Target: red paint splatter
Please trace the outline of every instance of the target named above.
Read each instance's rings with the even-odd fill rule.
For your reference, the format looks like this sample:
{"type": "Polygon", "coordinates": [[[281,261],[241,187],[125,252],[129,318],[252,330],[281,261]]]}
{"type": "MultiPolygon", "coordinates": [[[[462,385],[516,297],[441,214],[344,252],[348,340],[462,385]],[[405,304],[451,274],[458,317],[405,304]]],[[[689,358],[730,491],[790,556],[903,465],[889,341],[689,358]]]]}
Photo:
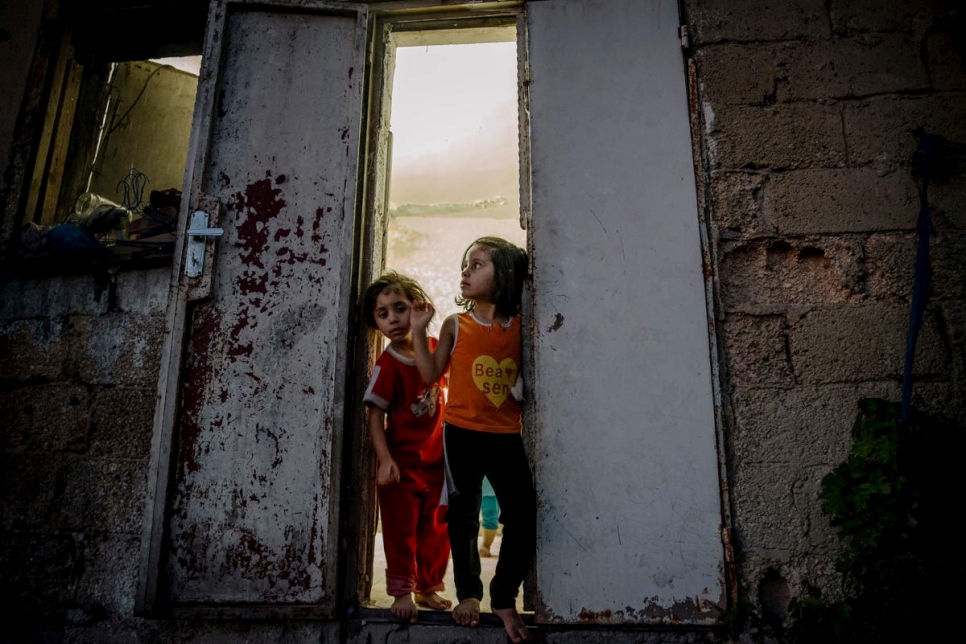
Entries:
{"type": "Polygon", "coordinates": [[[230,338],[232,342],[237,344],[241,331],[249,326],[249,316],[247,310],[241,310],[235,323],[230,330],[230,338]]]}
{"type": "Polygon", "coordinates": [[[243,264],[265,268],[260,258],[270,238],[269,224],[281,211],[286,205],[286,201],[279,197],[281,190],[272,186],[270,179],[263,179],[248,185],[244,194],[237,192],[232,201],[237,214],[236,225],[238,240],[234,246],[244,251],[240,258],[243,264]]]}
{"type": "Polygon", "coordinates": [[[207,385],[214,380],[215,368],[211,355],[211,344],[220,335],[221,323],[220,315],[210,304],[197,307],[191,322],[188,346],[188,356],[181,385],[181,438],[179,442],[179,456],[187,473],[193,473],[199,471],[201,467],[197,459],[200,451],[199,441],[202,434],[200,419],[204,405],[207,385]]]}
{"type": "Polygon", "coordinates": [[[325,212],[321,207],[316,210],[316,216],[313,222],[312,227],[312,233],[311,240],[316,243],[320,242],[323,239],[319,232],[321,225],[321,221],[324,216],[325,212]]]}
{"type": "Polygon", "coordinates": [[[269,277],[265,274],[258,275],[257,277],[246,271],[246,273],[238,277],[236,281],[240,294],[244,296],[253,293],[267,294],[267,290],[266,285],[269,277]]]}
{"type": "Polygon", "coordinates": [[[249,357],[252,355],[254,348],[252,343],[245,344],[236,344],[230,348],[227,354],[227,358],[234,362],[235,362],[238,357],[249,357]]]}

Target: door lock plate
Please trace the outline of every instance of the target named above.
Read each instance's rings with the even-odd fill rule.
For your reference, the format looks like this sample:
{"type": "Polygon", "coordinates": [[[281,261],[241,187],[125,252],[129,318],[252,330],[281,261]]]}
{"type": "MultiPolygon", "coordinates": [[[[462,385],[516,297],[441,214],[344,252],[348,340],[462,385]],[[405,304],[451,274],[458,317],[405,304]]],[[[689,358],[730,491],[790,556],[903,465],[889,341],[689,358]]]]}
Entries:
{"type": "Polygon", "coordinates": [[[222,228],[209,228],[209,215],[202,210],[197,210],[191,214],[190,226],[187,232],[187,255],[185,267],[185,275],[190,278],[196,278],[202,275],[204,268],[206,246],[208,242],[220,237],[224,232],[222,228]]]}

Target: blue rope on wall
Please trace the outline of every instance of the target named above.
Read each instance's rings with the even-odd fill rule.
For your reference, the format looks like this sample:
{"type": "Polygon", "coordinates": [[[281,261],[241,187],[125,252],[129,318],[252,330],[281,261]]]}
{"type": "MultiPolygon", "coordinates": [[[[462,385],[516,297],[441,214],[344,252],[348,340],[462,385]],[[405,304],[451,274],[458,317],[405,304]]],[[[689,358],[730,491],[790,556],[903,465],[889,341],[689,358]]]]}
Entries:
{"type": "Polygon", "coordinates": [[[930,235],[934,232],[928,200],[928,186],[933,158],[938,137],[928,133],[920,128],[913,132],[920,138],[917,153],[922,181],[920,196],[920,209],[917,224],[917,251],[913,283],[913,289],[907,338],[902,388],[901,413],[902,422],[906,422],[911,404],[912,376],[917,338],[922,325],[928,293],[928,289],[931,269],[930,262],[929,243],[930,235]]]}

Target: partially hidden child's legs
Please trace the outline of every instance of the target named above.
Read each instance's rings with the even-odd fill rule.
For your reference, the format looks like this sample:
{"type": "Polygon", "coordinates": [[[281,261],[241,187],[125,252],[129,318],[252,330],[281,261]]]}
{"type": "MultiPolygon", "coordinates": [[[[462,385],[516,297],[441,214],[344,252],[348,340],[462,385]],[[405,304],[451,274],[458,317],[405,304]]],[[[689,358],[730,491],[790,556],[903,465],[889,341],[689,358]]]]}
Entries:
{"type": "Polygon", "coordinates": [[[481,579],[481,568],[477,542],[480,524],[479,519],[483,465],[478,452],[481,432],[464,429],[447,424],[444,428],[447,461],[457,494],[450,493],[448,515],[448,529],[452,554],[454,579],[459,606],[454,609],[454,619],[464,625],[475,625],[478,621],[479,602],[483,596],[483,585],[481,579]]]}
{"type": "Polygon", "coordinates": [[[483,542],[479,549],[480,557],[490,557],[492,545],[498,532],[499,523],[498,519],[499,515],[499,507],[495,495],[490,494],[482,496],[481,507],[481,512],[483,532],[483,542]]]}

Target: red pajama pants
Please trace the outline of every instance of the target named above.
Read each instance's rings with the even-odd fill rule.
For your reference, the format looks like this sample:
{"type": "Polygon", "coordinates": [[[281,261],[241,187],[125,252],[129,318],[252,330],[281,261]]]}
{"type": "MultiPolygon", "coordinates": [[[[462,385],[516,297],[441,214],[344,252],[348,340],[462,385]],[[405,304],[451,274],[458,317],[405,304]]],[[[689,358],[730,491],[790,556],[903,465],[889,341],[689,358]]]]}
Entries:
{"type": "Polygon", "coordinates": [[[439,501],[443,485],[444,471],[442,465],[436,467],[415,469],[401,469],[400,483],[379,487],[379,499],[385,552],[387,563],[386,577],[388,594],[395,597],[413,592],[426,594],[444,589],[443,581],[448,563],[450,549],[447,526],[438,520],[439,501]]]}

